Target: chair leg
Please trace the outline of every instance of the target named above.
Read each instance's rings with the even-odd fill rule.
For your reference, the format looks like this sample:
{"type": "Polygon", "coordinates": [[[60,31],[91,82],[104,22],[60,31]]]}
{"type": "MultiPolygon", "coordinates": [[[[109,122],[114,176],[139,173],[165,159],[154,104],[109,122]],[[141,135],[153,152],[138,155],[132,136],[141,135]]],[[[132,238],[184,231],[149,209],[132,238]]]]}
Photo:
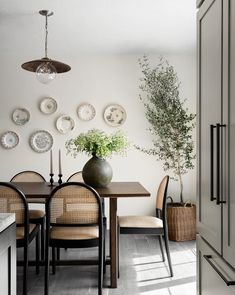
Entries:
{"type": "Polygon", "coordinates": [[[106,271],[106,226],[104,227],[104,231],[103,246],[103,272],[105,275],[106,271]]]}
{"type": "Polygon", "coordinates": [[[53,276],[56,272],[56,258],[55,251],[55,247],[52,247],[52,270],[53,276]]]}
{"type": "Polygon", "coordinates": [[[99,246],[99,255],[98,253],[99,257],[99,272],[98,279],[99,277],[98,288],[98,295],[102,295],[103,283],[103,252],[104,254],[103,247],[103,237],[100,237],[99,246]]]}
{"type": "Polygon", "coordinates": [[[28,273],[28,244],[26,245],[24,245],[24,254],[23,271],[23,295],[27,295],[27,289],[28,273]]]}
{"type": "Polygon", "coordinates": [[[160,248],[162,257],[162,261],[164,262],[165,261],[165,257],[163,249],[162,238],[162,236],[160,235],[158,236],[160,248]]]}
{"type": "Polygon", "coordinates": [[[41,260],[43,261],[45,257],[44,258],[45,248],[45,243],[44,239],[45,235],[45,218],[46,217],[42,218],[42,220],[40,224],[41,228],[40,234],[41,238],[41,260]]]}
{"type": "Polygon", "coordinates": [[[39,241],[40,243],[39,236],[39,230],[36,236],[35,245],[36,262],[36,274],[39,274],[39,256],[40,258],[39,252],[40,246],[39,241]]]}
{"type": "Polygon", "coordinates": [[[60,259],[60,248],[57,247],[57,261],[61,260],[60,259]]]}
{"type": "Polygon", "coordinates": [[[169,247],[168,235],[165,233],[164,235],[165,245],[167,257],[170,271],[170,276],[173,277],[173,270],[171,260],[170,254],[169,247]]]}
{"type": "Polygon", "coordinates": [[[118,247],[117,252],[117,256],[118,272],[118,278],[120,278],[120,227],[118,224],[117,237],[117,247],[118,247]]]}
{"type": "Polygon", "coordinates": [[[48,295],[49,291],[49,248],[48,237],[46,237],[46,241],[45,254],[45,278],[44,291],[44,295],[48,295]]]}

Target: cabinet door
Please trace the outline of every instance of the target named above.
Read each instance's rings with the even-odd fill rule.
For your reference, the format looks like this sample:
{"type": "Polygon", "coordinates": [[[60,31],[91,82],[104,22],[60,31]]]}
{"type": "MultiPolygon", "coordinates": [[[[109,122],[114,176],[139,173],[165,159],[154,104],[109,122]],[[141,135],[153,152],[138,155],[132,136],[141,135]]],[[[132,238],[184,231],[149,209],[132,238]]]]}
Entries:
{"type": "Polygon", "coordinates": [[[224,122],[226,125],[223,138],[223,142],[225,145],[223,155],[225,159],[224,178],[224,197],[225,204],[223,204],[223,236],[224,234],[223,243],[223,254],[225,259],[235,268],[235,192],[235,0],[224,0],[225,10],[227,13],[224,17],[225,25],[230,28],[224,31],[224,37],[226,41],[227,47],[224,47],[224,73],[225,81],[229,81],[224,86],[224,122]]]}
{"type": "Polygon", "coordinates": [[[217,150],[216,145],[216,132],[215,128],[211,131],[210,126],[221,122],[222,86],[222,0],[205,0],[198,13],[198,93],[198,157],[198,190],[197,194],[198,206],[198,231],[219,253],[221,250],[221,215],[222,209],[220,205],[216,205],[216,200],[212,201],[211,196],[215,199],[217,192],[217,159],[216,154],[217,150]],[[214,134],[214,139],[211,143],[210,131],[214,134]],[[214,154],[214,158],[211,160],[212,153],[214,154]],[[211,169],[212,162],[214,167],[211,169]],[[212,189],[210,184],[213,183],[212,189]],[[214,147],[212,148],[212,143],[214,147]]]}
{"type": "Polygon", "coordinates": [[[197,236],[197,258],[198,256],[197,263],[197,295],[235,295],[235,286],[230,284],[235,284],[235,272],[227,266],[223,259],[211,248],[206,244],[200,236],[197,236]]]}

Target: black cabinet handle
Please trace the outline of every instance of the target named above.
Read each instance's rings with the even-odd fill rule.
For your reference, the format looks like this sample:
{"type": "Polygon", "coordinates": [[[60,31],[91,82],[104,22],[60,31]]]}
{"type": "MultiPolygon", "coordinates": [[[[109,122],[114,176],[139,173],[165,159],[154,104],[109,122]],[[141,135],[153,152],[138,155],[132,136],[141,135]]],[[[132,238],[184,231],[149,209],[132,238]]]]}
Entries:
{"type": "Polygon", "coordinates": [[[210,201],[214,201],[216,198],[214,196],[214,128],[216,128],[216,126],[212,125],[210,125],[210,201]]]}
{"type": "Polygon", "coordinates": [[[217,187],[216,191],[217,195],[216,196],[216,203],[217,205],[220,204],[220,124],[217,123],[216,126],[216,189],[217,187]]]}
{"type": "Polygon", "coordinates": [[[224,276],[224,275],[216,266],[212,261],[213,261],[212,259],[212,255],[203,255],[203,256],[206,260],[211,266],[215,271],[223,280],[226,284],[227,286],[234,285],[235,285],[235,281],[229,280],[224,276]]]}
{"type": "Polygon", "coordinates": [[[220,192],[221,174],[221,148],[220,129],[221,127],[225,127],[227,125],[222,125],[218,123],[216,125],[216,131],[217,135],[216,142],[217,149],[216,156],[217,167],[216,168],[216,175],[217,175],[216,179],[217,185],[217,189],[216,204],[218,205],[222,203],[225,203],[225,201],[222,201],[220,198],[221,192],[220,192]]]}

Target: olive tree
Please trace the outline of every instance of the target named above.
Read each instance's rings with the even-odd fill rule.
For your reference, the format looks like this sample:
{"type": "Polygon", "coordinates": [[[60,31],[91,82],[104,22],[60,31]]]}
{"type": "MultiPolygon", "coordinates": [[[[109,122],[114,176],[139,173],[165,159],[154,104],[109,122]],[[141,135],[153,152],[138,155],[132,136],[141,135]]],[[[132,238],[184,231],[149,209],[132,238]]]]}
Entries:
{"type": "Polygon", "coordinates": [[[145,55],[139,62],[143,76],[140,87],[142,91],[140,98],[145,107],[145,115],[151,127],[149,129],[152,135],[153,147],[148,149],[136,146],[136,148],[150,155],[156,156],[158,160],[162,160],[164,170],[172,170],[175,179],[179,180],[180,184],[180,200],[183,204],[183,186],[182,175],[188,172],[188,170],[193,168],[194,166],[193,160],[195,159],[194,144],[192,137],[192,131],[195,126],[195,114],[189,112],[185,105],[185,100],[181,99],[179,90],[180,84],[177,74],[175,71],[173,66],[165,59],[161,58],[159,63],[156,67],[151,68],[149,60],[145,55]]]}

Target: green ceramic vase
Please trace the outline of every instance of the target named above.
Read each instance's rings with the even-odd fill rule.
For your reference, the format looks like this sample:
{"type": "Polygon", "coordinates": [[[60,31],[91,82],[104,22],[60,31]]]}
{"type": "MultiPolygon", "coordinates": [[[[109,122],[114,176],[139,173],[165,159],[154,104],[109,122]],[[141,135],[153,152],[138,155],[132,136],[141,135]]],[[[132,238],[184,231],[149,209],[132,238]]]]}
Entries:
{"type": "Polygon", "coordinates": [[[82,174],[84,182],[89,185],[95,188],[100,188],[105,187],[111,182],[113,174],[112,169],[109,163],[104,159],[99,158],[95,156],[93,156],[85,165],[83,168],[82,174]]]}

